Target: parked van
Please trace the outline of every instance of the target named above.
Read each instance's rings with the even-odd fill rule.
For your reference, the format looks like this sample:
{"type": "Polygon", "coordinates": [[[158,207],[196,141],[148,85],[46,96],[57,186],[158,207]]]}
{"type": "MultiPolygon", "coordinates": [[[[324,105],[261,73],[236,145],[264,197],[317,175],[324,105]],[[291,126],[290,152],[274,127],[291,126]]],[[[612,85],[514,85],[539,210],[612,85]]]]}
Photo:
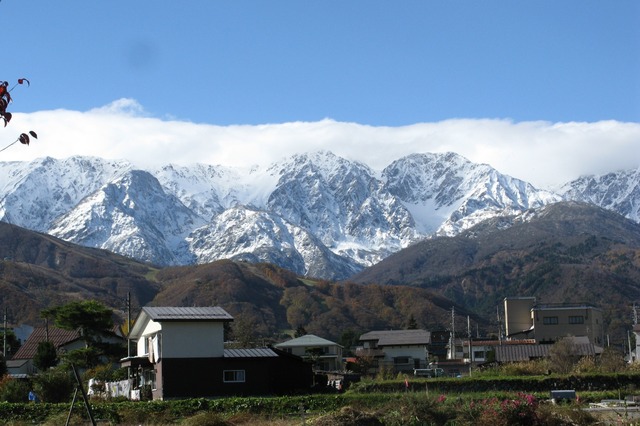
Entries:
{"type": "Polygon", "coordinates": [[[429,368],[425,369],[414,369],[414,376],[419,377],[440,377],[444,376],[444,370],[441,368],[429,368]]]}

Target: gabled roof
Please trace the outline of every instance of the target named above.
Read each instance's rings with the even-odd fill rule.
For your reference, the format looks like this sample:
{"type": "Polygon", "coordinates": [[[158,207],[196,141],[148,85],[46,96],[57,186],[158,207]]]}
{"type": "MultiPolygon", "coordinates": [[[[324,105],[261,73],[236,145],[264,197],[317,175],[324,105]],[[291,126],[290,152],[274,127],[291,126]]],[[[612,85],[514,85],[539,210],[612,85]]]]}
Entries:
{"type": "Polygon", "coordinates": [[[142,308],[135,321],[130,333],[132,339],[141,334],[149,321],[162,322],[177,322],[181,321],[188,322],[209,322],[232,321],[233,317],[222,308],[213,306],[205,307],[149,307],[147,306],[142,308]]]}
{"type": "Polygon", "coordinates": [[[212,307],[143,307],[142,309],[149,317],[151,319],[158,322],[165,321],[200,321],[225,320],[229,321],[233,320],[233,317],[220,307],[210,306],[212,307]]]}
{"type": "Polygon", "coordinates": [[[312,334],[309,334],[296,338],[274,345],[275,347],[280,348],[303,347],[315,347],[336,346],[340,346],[339,344],[317,336],[312,334]]]}
{"type": "Polygon", "coordinates": [[[54,347],[58,349],[66,344],[72,342],[81,338],[80,333],[76,330],[65,330],[54,327],[46,327],[40,327],[34,329],[34,330],[25,342],[14,355],[12,358],[13,360],[24,359],[33,359],[37,351],[37,348],[39,343],[47,340],[47,335],[49,341],[53,343],[54,347]]]}
{"type": "Polygon", "coordinates": [[[377,346],[419,345],[426,345],[430,343],[431,335],[428,331],[420,329],[415,329],[411,330],[396,330],[372,331],[361,335],[359,339],[361,341],[377,341],[377,346]]]}

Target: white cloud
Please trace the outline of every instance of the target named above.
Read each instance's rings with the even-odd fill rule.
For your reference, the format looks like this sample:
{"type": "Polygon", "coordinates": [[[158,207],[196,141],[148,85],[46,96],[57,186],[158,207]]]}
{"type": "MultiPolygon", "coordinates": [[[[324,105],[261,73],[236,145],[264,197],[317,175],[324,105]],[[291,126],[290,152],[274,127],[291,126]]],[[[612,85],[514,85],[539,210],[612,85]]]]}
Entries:
{"type": "Polygon", "coordinates": [[[475,162],[490,164],[501,172],[530,182],[539,187],[549,187],[560,184],[584,174],[598,174],[640,166],[640,124],[609,121],[586,123],[513,122],[506,120],[474,119],[459,119],[397,127],[378,127],[334,121],[330,119],[314,122],[294,122],[278,124],[221,126],[166,120],[146,116],[143,107],[131,99],[120,99],[106,106],[85,112],[62,110],[43,111],[29,114],[15,113],[12,122],[0,132],[0,149],[14,141],[20,133],[34,129],[40,137],[28,147],[16,145],[0,153],[0,161],[20,160],[27,161],[46,156],[61,158],[77,155],[129,160],[142,166],[160,163],[192,164],[196,162],[234,166],[247,166],[255,164],[267,164],[293,154],[324,149],[353,160],[359,160],[379,170],[392,161],[410,153],[453,151],[475,162]]]}

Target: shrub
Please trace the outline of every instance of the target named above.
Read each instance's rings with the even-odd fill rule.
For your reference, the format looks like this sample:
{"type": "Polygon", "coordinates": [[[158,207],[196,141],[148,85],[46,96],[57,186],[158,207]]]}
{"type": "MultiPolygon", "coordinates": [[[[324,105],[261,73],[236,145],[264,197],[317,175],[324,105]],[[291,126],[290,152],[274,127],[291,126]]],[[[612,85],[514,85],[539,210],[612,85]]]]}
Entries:
{"type": "Polygon", "coordinates": [[[28,394],[31,389],[28,381],[12,379],[5,375],[5,378],[0,381],[0,400],[13,403],[22,402],[28,402],[28,394]]]}
{"type": "Polygon", "coordinates": [[[544,360],[538,360],[534,361],[522,362],[509,363],[504,365],[500,367],[501,375],[508,376],[532,376],[543,375],[548,372],[548,363],[544,360]]]}
{"type": "Polygon", "coordinates": [[[594,358],[592,357],[581,357],[572,369],[572,373],[575,374],[594,373],[598,371],[598,367],[594,358]]]}
{"type": "MultiPolygon", "coordinates": [[[[54,426],[65,425],[68,417],[68,413],[61,412],[56,414],[49,416],[46,420],[41,426],[54,426]]],[[[83,426],[87,424],[87,421],[83,419],[81,415],[77,413],[72,413],[68,424],[71,426],[83,426]]]]}
{"type": "Polygon", "coordinates": [[[350,407],[344,407],[338,412],[325,415],[317,419],[314,423],[315,426],[332,426],[336,425],[355,426],[382,426],[383,424],[378,415],[364,412],[350,407]]]}
{"type": "Polygon", "coordinates": [[[529,394],[520,393],[514,398],[501,399],[497,398],[491,398],[480,401],[472,401],[467,404],[465,408],[459,411],[460,420],[465,423],[468,422],[475,425],[500,426],[522,425],[530,426],[542,424],[537,416],[538,402],[534,396],[529,394]]]}
{"type": "Polygon", "coordinates": [[[183,426],[231,426],[232,424],[224,420],[219,414],[211,412],[201,412],[187,419],[180,423],[183,426]]]}
{"type": "Polygon", "coordinates": [[[76,385],[75,378],[73,378],[71,372],[64,368],[56,368],[40,374],[34,377],[33,382],[33,386],[36,393],[42,402],[51,402],[55,403],[62,402],[70,402],[72,398],[72,393],[76,385]]]}

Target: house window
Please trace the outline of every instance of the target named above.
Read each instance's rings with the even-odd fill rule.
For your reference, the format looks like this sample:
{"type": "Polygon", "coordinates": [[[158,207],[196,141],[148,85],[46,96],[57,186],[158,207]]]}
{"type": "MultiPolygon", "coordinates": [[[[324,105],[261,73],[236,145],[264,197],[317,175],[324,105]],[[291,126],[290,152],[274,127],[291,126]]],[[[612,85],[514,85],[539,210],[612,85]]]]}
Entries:
{"type": "Polygon", "coordinates": [[[224,370],[223,373],[223,379],[224,383],[241,383],[245,382],[245,371],[243,370],[224,370]]]}
{"type": "Polygon", "coordinates": [[[543,318],[543,324],[546,325],[556,325],[560,322],[558,322],[558,317],[556,316],[546,316],[544,317],[543,318]]]}
{"type": "Polygon", "coordinates": [[[153,369],[147,369],[143,371],[142,376],[142,384],[144,385],[148,385],[152,390],[156,390],[156,371],[153,369]]]}
{"type": "Polygon", "coordinates": [[[409,357],[395,357],[394,360],[394,364],[398,365],[405,364],[409,364],[409,357]]]}
{"type": "Polygon", "coordinates": [[[584,324],[584,317],[582,316],[569,316],[569,324],[584,324]]]}

